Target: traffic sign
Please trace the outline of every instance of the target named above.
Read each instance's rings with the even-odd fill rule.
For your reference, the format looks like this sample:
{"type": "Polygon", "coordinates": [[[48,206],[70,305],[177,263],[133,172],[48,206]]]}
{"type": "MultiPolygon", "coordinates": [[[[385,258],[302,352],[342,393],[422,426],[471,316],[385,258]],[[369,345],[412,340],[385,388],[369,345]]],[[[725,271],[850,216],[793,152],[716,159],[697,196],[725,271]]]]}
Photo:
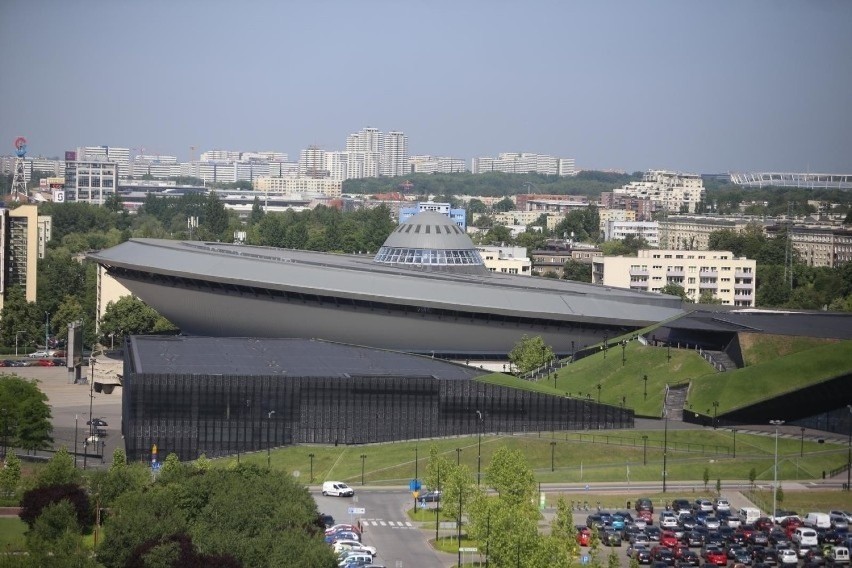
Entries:
{"type": "Polygon", "coordinates": [[[585,565],[589,564],[590,560],[590,559],[589,555],[582,555],[581,558],[581,564],[585,565]]]}
{"type": "Polygon", "coordinates": [[[442,529],[454,529],[458,526],[456,521],[443,521],[439,523],[439,528],[442,529]]]}
{"type": "Polygon", "coordinates": [[[417,479],[412,479],[409,484],[409,490],[413,492],[415,491],[419,491],[421,487],[421,482],[417,479]]]}
{"type": "Polygon", "coordinates": [[[459,547],[459,552],[466,553],[476,553],[478,552],[478,548],[474,547],[461,547],[460,549],[459,547]]]}
{"type": "Polygon", "coordinates": [[[351,515],[363,515],[366,513],[366,509],[361,507],[349,507],[348,510],[348,514],[351,515]]]}

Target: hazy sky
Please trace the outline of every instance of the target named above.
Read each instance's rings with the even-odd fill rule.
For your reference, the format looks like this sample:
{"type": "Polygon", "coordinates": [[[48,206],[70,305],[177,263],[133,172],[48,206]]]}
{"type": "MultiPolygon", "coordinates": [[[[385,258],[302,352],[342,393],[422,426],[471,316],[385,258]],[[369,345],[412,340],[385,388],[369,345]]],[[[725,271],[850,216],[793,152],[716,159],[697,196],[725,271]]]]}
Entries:
{"type": "Polygon", "coordinates": [[[65,150],[84,145],[138,147],[188,160],[191,149],[282,150],[297,160],[299,150],[313,144],[328,150],[344,150],[346,135],[367,126],[406,132],[411,153],[471,158],[506,151],[528,151],[576,158],[578,167],[635,170],[662,168],[694,172],[753,171],[820,171],[852,174],[852,0],[791,1],[777,0],[668,1],[372,0],[234,1],[201,0],[89,1],[0,0],[0,154],[12,154],[14,137],[27,136],[31,155],[58,156],[65,150]]]}

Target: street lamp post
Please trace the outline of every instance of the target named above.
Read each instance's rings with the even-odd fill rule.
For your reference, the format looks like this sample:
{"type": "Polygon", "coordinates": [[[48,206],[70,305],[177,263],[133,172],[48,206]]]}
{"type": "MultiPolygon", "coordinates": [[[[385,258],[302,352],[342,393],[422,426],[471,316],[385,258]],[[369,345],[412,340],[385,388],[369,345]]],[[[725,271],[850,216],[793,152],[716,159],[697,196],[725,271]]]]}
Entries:
{"type": "Polygon", "coordinates": [[[774,517],[777,513],[777,498],[778,476],[778,434],[780,425],[784,424],[784,420],[770,420],[770,424],[775,427],[775,442],[774,465],[773,497],[773,503],[772,516],[774,517]]]}
{"type": "Polygon", "coordinates": [[[668,342],[667,343],[667,360],[670,361],[671,359],[671,345],[670,341],[668,342]]]}
{"type": "Polygon", "coordinates": [[[607,344],[608,339],[608,335],[606,334],[604,334],[604,343],[603,347],[604,353],[604,359],[606,359],[607,352],[608,346],[608,342],[607,344]]]}
{"type": "Polygon", "coordinates": [[[714,411],[713,420],[713,429],[717,429],[718,424],[717,419],[717,410],[719,405],[719,401],[713,401],[712,403],[714,411]]]}
{"type": "Polygon", "coordinates": [[[442,495],[440,492],[440,462],[437,462],[437,472],[436,491],[438,491],[438,500],[436,501],[435,514],[435,525],[436,537],[435,542],[438,543],[439,533],[439,517],[440,499],[442,495]]]}
{"type": "Polygon", "coordinates": [[[598,404],[600,404],[602,386],[599,382],[596,386],[596,387],[598,391],[598,395],[597,400],[598,404]]]}
{"type": "Polygon", "coordinates": [[[482,426],[483,418],[482,413],[479,409],[476,412],[478,419],[478,445],[477,468],[477,486],[480,486],[481,474],[481,448],[482,426]]]}
{"type": "Polygon", "coordinates": [[[363,486],[365,482],[364,483],[365,471],[365,462],[367,455],[365,454],[361,454],[360,457],[362,462],[361,481],[361,485],[363,486]]]}
{"type": "Polygon", "coordinates": [[[555,470],[555,448],[556,444],[555,440],[550,442],[551,450],[551,471],[554,472],[555,470]]]}
{"type": "Polygon", "coordinates": [[[667,409],[664,409],[664,436],[663,459],[663,473],[662,471],[663,479],[662,492],[666,494],[667,482],[667,434],[668,416],[667,409]]]}
{"type": "Polygon", "coordinates": [[[648,438],[647,434],[642,436],[643,440],[643,465],[647,465],[647,442],[648,438]]]}
{"type": "Polygon", "coordinates": [[[803,457],[804,435],[806,428],[803,426],[800,427],[801,433],[800,456],[801,457],[803,457]]]}
{"type": "Polygon", "coordinates": [[[313,465],[315,454],[313,453],[309,453],[308,455],[310,462],[310,481],[312,484],[314,480],[313,469],[313,465]]]}
{"type": "Polygon", "coordinates": [[[644,399],[647,400],[647,387],[648,377],[647,375],[643,375],[644,387],[644,399]]]}
{"type": "Polygon", "coordinates": [[[737,430],[736,428],[732,428],[733,438],[733,458],[736,458],[736,434],[737,430]]]}
{"type": "Polygon", "coordinates": [[[89,360],[91,368],[90,393],[90,402],[88,426],[89,426],[87,438],[84,441],[84,458],[83,469],[86,469],[87,465],[88,445],[92,437],[93,423],[93,400],[94,396],[93,392],[95,359],[91,354],[89,360]]]}
{"type": "Polygon", "coordinates": [[[848,491],[852,490],[852,485],[849,484],[852,483],[852,478],[849,477],[852,473],[852,405],[846,405],[850,413],[849,421],[848,436],[848,446],[847,469],[847,479],[846,490],[848,491]]]}
{"type": "Polygon", "coordinates": [[[267,431],[267,462],[268,468],[271,468],[271,451],[270,430],[270,426],[272,417],[275,413],[275,409],[268,412],[267,431]]]}
{"type": "Polygon", "coordinates": [[[462,516],[463,492],[460,487],[459,494],[459,507],[457,525],[458,556],[458,566],[461,567],[461,532],[462,516]]]}
{"type": "Polygon", "coordinates": [[[462,448],[456,448],[457,456],[457,466],[460,465],[460,455],[462,451],[462,448]]]}
{"type": "MultiPolygon", "coordinates": [[[[419,459],[418,452],[418,447],[419,446],[415,445],[415,473],[414,477],[415,483],[415,488],[418,477],[418,463],[419,459]]],[[[417,498],[418,497],[414,496],[414,512],[417,513],[417,498]]]]}
{"type": "Polygon", "coordinates": [[[622,340],[621,344],[622,350],[622,366],[625,366],[626,358],[625,359],[626,340],[622,340]]]}
{"type": "Polygon", "coordinates": [[[49,313],[45,312],[46,319],[45,328],[45,353],[49,353],[49,313]]]}

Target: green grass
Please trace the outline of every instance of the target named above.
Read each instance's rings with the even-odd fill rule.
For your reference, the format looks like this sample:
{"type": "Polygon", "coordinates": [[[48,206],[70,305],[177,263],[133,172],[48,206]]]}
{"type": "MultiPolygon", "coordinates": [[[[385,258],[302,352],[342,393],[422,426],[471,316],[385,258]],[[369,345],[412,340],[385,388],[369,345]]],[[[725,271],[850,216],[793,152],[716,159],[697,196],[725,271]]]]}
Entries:
{"type": "Polygon", "coordinates": [[[552,382],[524,380],[514,376],[501,373],[494,373],[488,375],[480,376],[474,380],[485,383],[492,384],[514,388],[521,390],[540,392],[547,394],[556,394],[561,395],[565,393],[554,387],[552,382]]]}
{"type": "Polygon", "coordinates": [[[694,382],[689,395],[688,403],[693,405],[698,412],[711,413],[712,401],[718,400],[720,413],[747,406],[756,402],[802,388],[808,384],[812,384],[848,373],[852,370],[852,341],[844,341],[824,345],[782,357],[776,357],[760,365],[714,375],[711,380],[698,380],[694,382]]]}
{"type": "Polygon", "coordinates": [[[27,529],[27,525],[17,517],[2,517],[0,520],[0,551],[5,552],[19,552],[25,550],[25,541],[24,534],[27,529]]]}
{"type": "Polygon", "coordinates": [[[828,343],[833,343],[837,340],[817,338],[759,334],[741,333],[739,338],[745,365],[749,366],[758,365],[769,362],[777,358],[822,346],[828,343]]]}
{"type": "MultiPolygon", "coordinates": [[[[539,482],[583,482],[606,481],[626,482],[629,467],[629,481],[659,481],[661,477],[664,434],[662,430],[640,431],[639,430],[539,433],[512,436],[482,435],[482,468],[483,475],[495,451],[502,446],[521,451],[539,482]],[[648,436],[646,454],[647,464],[643,463],[643,434],[648,436]]],[[[309,485],[310,452],[314,454],[314,485],[330,479],[344,480],[357,488],[361,482],[361,455],[365,455],[364,466],[364,483],[371,485],[406,485],[415,475],[415,446],[418,454],[417,475],[422,479],[428,464],[430,447],[434,444],[441,455],[466,465],[474,476],[477,469],[478,441],[476,436],[457,438],[356,446],[296,446],[272,450],[271,455],[272,468],[293,474],[297,470],[301,480],[309,485]]],[[[732,458],[733,434],[726,430],[669,430],[667,467],[670,480],[701,480],[706,467],[713,481],[747,480],[751,469],[755,469],[759,481],[771,480],[774,457],[774,436],[737,433],[737,459],[732,458]]],[[[799,459],[800,440],[780,438],[779,443],[779,479],[786,480],[821,478],[821,473],[844,464],[846,460],[846,445],[805,442],[805,458],[799,459]]],[[[241,455],[241,461],[265,466],[267,457],[265,452],[241,455]]],[[[229,458],[213,461],[218,466],[225,466],[237,460],[229,458]]]]}
{"type": "Polygon", "coordinates": [[[627,406],[635,409],[636,413],[643,416],[661,416],[665,385],[674,385],[706,375],[716,375],[712,367],[694,351],[672,349],[670,361],[668,349],[641,345],[638,341],[629,341],[624,350],[624,363],[622,363],[622,348],[616,345],[609,348],[606,355],[602,352],[582,359],[560,370],[557,374],[556,386],[560,393],[583,397],[590,395],[593,400],[599,399],[597,385],[600,384],[600,401],[609,404],[620,405],[623,397],[627,406]],[[647,387],[648,397],[644,397],[645,385],[644,376],[648,376],[647,387]]]}

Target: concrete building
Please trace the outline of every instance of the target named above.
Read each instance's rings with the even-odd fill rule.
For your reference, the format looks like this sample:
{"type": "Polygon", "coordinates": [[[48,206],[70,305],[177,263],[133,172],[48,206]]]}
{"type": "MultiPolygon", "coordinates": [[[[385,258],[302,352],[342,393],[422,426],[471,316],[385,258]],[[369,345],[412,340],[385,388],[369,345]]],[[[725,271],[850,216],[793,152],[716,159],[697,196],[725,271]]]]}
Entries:
{"type": "Polygon", "coordinates": [[[482,257],[485,267],[491,272],[498,272],[506,274],[521,275],[531,275],[532,262],[527,256],[527,250],[525,247],[503,246],[484,246],[480,245],[476,247],[482,257]]]}
{"type": "Polygon", "coordinates": [[[604,227],[604,238],[606,241],[615,240],[625,240],[629,235],[637,239],[642,239],[651,247],[658,248],[660,244],[659,231],[659,224],[655,221],[619,221],[609,220],[604,227]]]}
{"type": "Polygon", "coordinates": [[[642,181],[634,182],[613,190],[613,193],[638,198],[646,198],[656,205],[658,209],[672,213],[684,212],[695,213],[698,203],[705,199],[705,191],[701,175],[660,170],[650,170],[644,174],[642,181]]]}
{"type": "Polygon", "coordinates": [[[64,201],[71,202],[84,202],[101,206],[109,196],[115,194],[119,177],[119,164],[111,161],[80,159],[78,154],[74,152],[66,152],[66,159],[64,195],[64,201]]]}
{"type": "Polygon", "coordinates": [[[602,255],[601,250],[597,247],[562,241],[550,243],[548,248],[535,250],[531,253],[532,271],[534,275],[542,276],[550,271],[561,279],[564,275],[564,264],[569,261],[574,261],[588,264],[590,275],[592,270],[592,259],[602,255]]]}
{"type": "Polygon", "coordinates": [[[342,181],[328,178],[294,177],[259,177],[254,180],[253,185],[254,190],[283,195],[314,195],[319,194],[338,199],[342,194],[342,181]]]}
{"type": "Polygon", "coordinates": [[[382,175],[387,176],[403,176],[409,172],[408,163],[408,151],[407,138],[402,131],[389,131],[385,137],[382,155],[382,175]]]}
{"type": "Polygon", "coordinates": [[[39,219],[37,207],[33,205],[21,205],[14,209],[0,209],[0,271],[0,310],[2,310],[8,291],[14,287],[22,287],[27,302],[37,301],[37,260],[39,256],[39,219]]]}
{"type": "Polygon", "coordinates": [[[762,228],[771,223],[754,217],[744,217],[705,215],[669,215],[664,219],[660,221],[660,244],[661,248],[685,250],[709,250],[709,237],[713,232],[721,230],[731,230],[735,232],[740,232],[750,225],[760,226],[762,228]]]}
{"type": "MultiPolygon", "coordinates": [[[[798,259],[810,266],[819,267],[834,267],[852,261],[852,230],[846,228],[814,225],[794,225],[789,229],[793,248],[798,254],[798,259]]],[[[773,236],[777,235],[787,227],[780,225],[767,226],[767,233],[773,236]]]]}
{"type": "Polygon", "coordinates": [[[97,272],[96,307],[97,315],[97,319],[95,323],[96,334],[99,334],[99,330],[100,322],[104,316],[106,311],[110,304],[115,302],[124,297],[133,295],[131,291],[107,273],[103,266],[98,265],[97,272]]]}
{"type": "Polygon", "coordinates": [[[602,192],[599,200],[599,204],[602,209],[618,209],[633,212],[637,221],[648,221],[653,220],[653,213],[657,211],[655,205],[647,198],[632,197],[624,194],[618,194],[611,192],[602,192]]]}
{"type": "Polygon", "coordinates": [[[755,307],[756,261],[745,258],[736,258],[730,251],[692,251],[643,249],[638,251],[638,257],[598,257],[593,260],[593,283],[639,291],[661,292],[662,288],[670,284],[681,286],[692,301],[697,302],[703,292],[711,292],[722,304],[740,307],[755,307]]]}
{"type": "Polygon", "coordinates": [[[433,211],[448,216],[462,231],[466,230],[466,209],[452,209],[450,203],[439,203],[431,202],[421,202],[411,207],[399,207],[398,219],[400,224],[407,222],[413,216],[426,211],[433,211]]]}
{"type": "Polygon", "coordinates": [[[466,172],[468,169],[465,160],[461,158],[443,157],[439,157],[427,155],[420,155],[418,156],[413,156],[409,158],[409,167],[411,173],[449,173],[466,172]]]}
{"type": "Polygon", "coordinates": [[[537,173],[549,175],[575,175],[574,160],[569,158],[558,158],[553,156],[523,152],[519,153],[511,152],[499,153],[496,158],[488,157],[481,157],[473,158],[471,164],[471,173],[478,174],[492,172],[515,173],[537,173]]]}

